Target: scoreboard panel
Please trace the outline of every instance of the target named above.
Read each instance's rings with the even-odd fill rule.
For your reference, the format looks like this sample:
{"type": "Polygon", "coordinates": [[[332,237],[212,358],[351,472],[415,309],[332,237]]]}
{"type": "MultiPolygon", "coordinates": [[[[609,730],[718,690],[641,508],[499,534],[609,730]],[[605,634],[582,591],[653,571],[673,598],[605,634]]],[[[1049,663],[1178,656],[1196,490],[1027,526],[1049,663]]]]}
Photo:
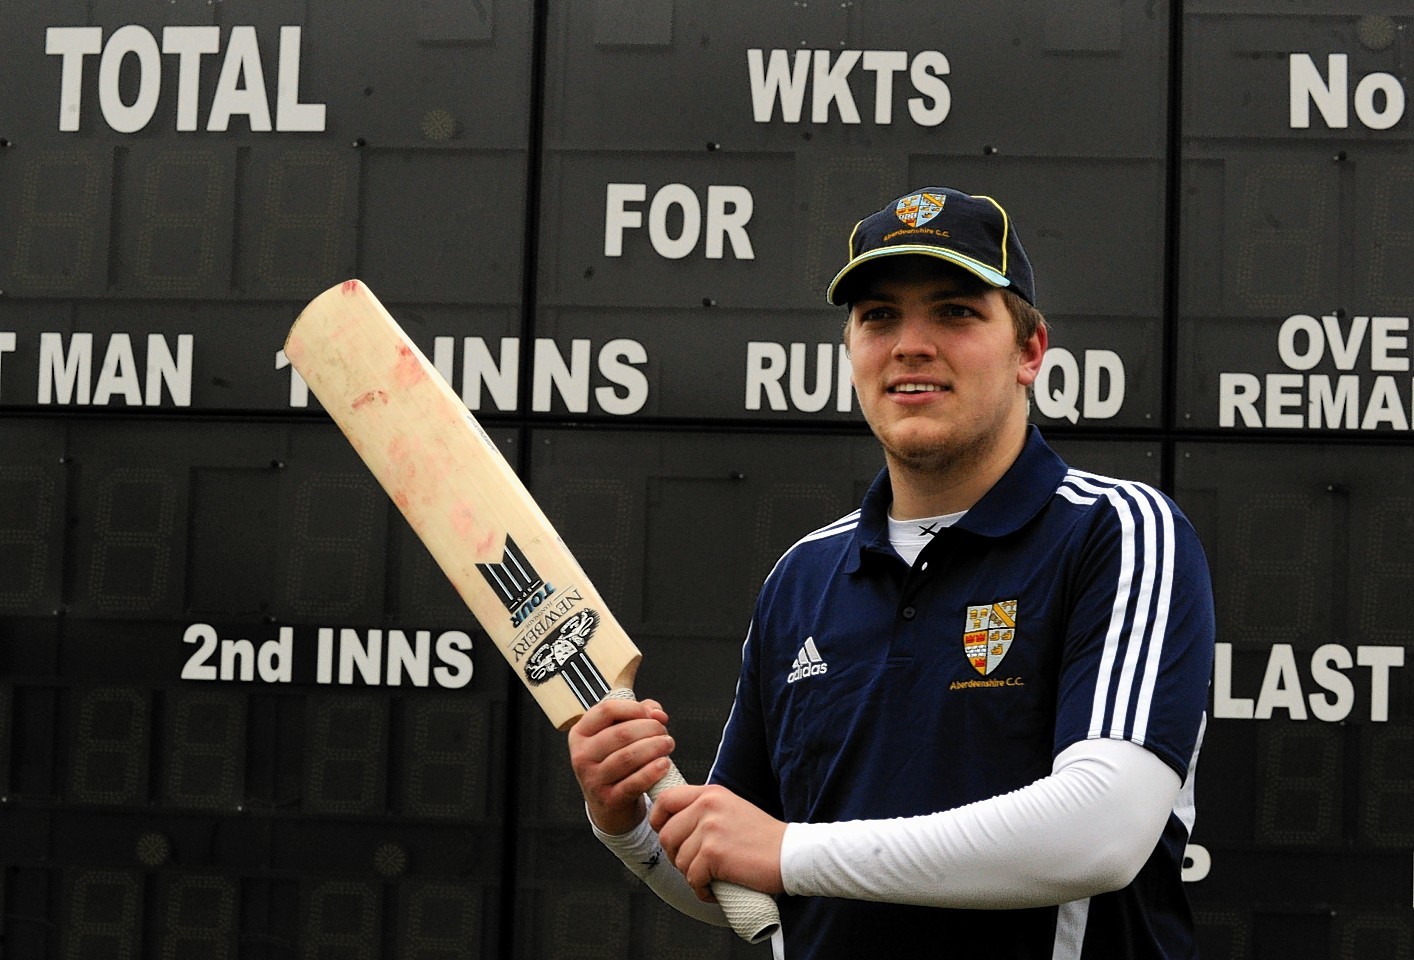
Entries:
{"type": "Polygon", "coordinates": [[[49,420],[4,422],[4,449],[26,454],[25,469],[6,466],[7,591],[0,637],[4,821],[0,841],[11,909],[49,917],[58,941],[39,928],[6,935],[16,955],[133,956],[154,948],[235,952],[244,937],[270,938],[317,948],[357,945],[361,955],[382,956],[451,935],[449,924],[471,937],[458,955],[479,956],[499,939],[507,694],[503,673],[474,678],[473,650],[482,637],[460,603],[338,433],[329,425],[152,421],[125,425],[49,420]],[[459,911],[428,925],[428,906],[456,899],[459,911]],[[417,906],[385,925],[381,918],[395,901],[417,906]]]}
{"type": "Polygon", "coordinates": [[[1400,448],[1363,448],[1358,458],[1326,445],[1183,444],[1177,460],[1176,495],[1195,523],[1214,569],[1219,633],[1208,732],[1198,769],[1199,813],[1193,837],[1210,861],[1211,873],[1191,890],[1195,905],[1240,932],[1241,949],[1229,956],[1257,956],[1284,935],[1276,932],[1290,918],[1333,957],[1351,956],[1354,943],[1373,943],[1392,917],[1407,931],[1410,829],[1396,811],[1410,800],[1411,695],[1408,633],[1401,626],[1408,612],[1407,561],[1400,544],[1414,517],[1414,503],[1401,490],[1411,454],[1400,448]]]}
{"type": "Polygon", "coordinates": [[[1414,291],[1404,265],[1413,248],[1407,222],[1414,203],[1414,168],[1409,161],[1410,132],[1400,74],[1408,45],[1398,22],[1378,10],[1328,6],[1304,16],[1278,16],[1258,3],[1248,10],[1202,8],[1185,14],[1186,106],[1183,125],[1181,281],[1177,399],[1182,427],[1237,430],[1407,432],[1410,424],[1409,359],[1409,304],[1414,291]]]}

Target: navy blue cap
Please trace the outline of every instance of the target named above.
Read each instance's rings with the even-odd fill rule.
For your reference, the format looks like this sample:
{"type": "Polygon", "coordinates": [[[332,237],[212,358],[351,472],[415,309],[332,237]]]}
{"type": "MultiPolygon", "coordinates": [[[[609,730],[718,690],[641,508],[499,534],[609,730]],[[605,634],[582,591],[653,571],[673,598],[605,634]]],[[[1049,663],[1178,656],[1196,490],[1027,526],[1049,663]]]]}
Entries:
{"type": "Polygon", "coordinates": [[[910,254],[929,256],[948,261],[972,273],[992,286],[1009,288],[1034,306],[1034,282],[1031,265],[1005,209],[989,196],[973,196],[947,187],[924,187],[902,197],[858,223],[850,237],[848,262],[827,288],[827,300],[833,305],[844,305],[842,281],[857,268],[885,256],[910,254]]]}

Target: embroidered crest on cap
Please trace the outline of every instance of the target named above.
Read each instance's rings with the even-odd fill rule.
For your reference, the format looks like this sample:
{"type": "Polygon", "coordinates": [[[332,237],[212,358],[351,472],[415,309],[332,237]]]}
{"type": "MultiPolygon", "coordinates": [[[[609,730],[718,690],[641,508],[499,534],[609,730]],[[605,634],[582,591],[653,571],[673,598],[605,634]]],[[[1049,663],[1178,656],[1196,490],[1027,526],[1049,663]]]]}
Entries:
{"type": "Polygon", "coordinates": [[[963,642],[965,656],[980,675],[987,676],[994,670],[1006,654],[1014,638],[1016,620],[1017,600],[1005,600],[986,605],[973,605],[968,607],[963,642]]]}
{"type": "Polygon", "coordinates": [[[943,194],[925,193],[918,193],[901,198],[896,204],[895,212],[899,220],[910,227],[917,227],[926,224],[937,216],[942,210],[945,200],[943,194]]]}

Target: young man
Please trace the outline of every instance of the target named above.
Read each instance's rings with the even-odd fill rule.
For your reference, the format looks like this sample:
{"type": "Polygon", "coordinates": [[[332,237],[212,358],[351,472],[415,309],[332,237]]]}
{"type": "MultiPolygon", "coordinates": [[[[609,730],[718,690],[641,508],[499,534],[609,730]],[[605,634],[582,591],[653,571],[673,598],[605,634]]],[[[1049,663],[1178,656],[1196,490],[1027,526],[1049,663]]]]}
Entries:
{"type": "Polygon", "coordinates": [[[1027,423],[1028,399],[1048,341],[1026,254],[1004,208],[989,198],[928,186],[860,221],[827,299],[850,309],[845,335],[861,410],[883,448],[886,465],[857,511],[805,537],[782,557],[762,589],[745,647],[736,698],[707,786],[668,790],[649,811],[641,795],[660,775],[672,742],[659,704],[614,702],[597,705],[570,732],[571,757],[597,834],[666,900],[715,923],[708,884],[718,877],[777,895],[783,923],[775,954],[789,958],[900,956],[1019,958],[1187,958],[1197,955],[1180,870],[1193,815],[1192,776],[1201,737],[1215,632],[1207,561],[1188,522],[1165,496],[1142,484],[1098,477],[1068,468],[1027,423]]]}

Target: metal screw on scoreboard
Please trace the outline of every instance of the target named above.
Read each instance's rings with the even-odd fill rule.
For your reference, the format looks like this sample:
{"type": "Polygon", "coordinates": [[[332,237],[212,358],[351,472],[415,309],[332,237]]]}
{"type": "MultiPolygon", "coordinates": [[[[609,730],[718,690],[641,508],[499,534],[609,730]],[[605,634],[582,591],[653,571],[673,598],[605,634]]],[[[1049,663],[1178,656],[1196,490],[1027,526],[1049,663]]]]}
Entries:
{"type": "Polygon", "coordinates": [[[382,844],[374,853],[374,869],[380,876],[391,877],[398,876],[405,872],[408,865],[408,853],[402,845],[394,842],[382,844]]]}
{"type": "Polygon", "coordinates": [[[144,866],[155,867],[162,865],[169,859],[171,851],[170,842],[166,836],[159,832],[153,831],[143,835],[138,839],[135,851],[137,858],[144,866]]]}

